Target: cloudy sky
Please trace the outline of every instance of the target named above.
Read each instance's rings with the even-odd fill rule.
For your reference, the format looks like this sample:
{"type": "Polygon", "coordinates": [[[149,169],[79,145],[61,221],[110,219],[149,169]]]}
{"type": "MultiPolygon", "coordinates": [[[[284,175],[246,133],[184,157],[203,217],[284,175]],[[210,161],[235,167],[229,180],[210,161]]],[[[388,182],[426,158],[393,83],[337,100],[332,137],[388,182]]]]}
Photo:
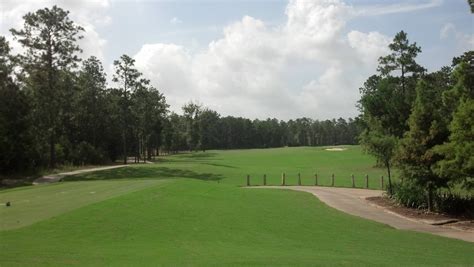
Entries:
{"type": "Polygon", "coordinates": [[[150,0],[89,0],[82,1],[0,0],[0,35],[5,35],[17,48],[8,31],[11,27],[18,28],[22,25],[22,16],[27,12],[55,4],[69,10],[72,18],[86,29],[81,45],[84,51],[82,58],[94,55],[102,59],[108,72],[112,73],[112,62],[125,53],[134,57],[138,68],[165,95],[172,110],[180,112],[180,106],[191,100],[204,104],[222,114],[255,118],[275,117],[281,119],[304,117],[319,119],[357,116],[355,104],[359,97],[358,89],[369,75],[376,73],[377,57],[387,54],[387,45],[399,30],[407,31],[410,41],[416,41],[423,49],[418,61],[430,71],[451,63],[451,58],[474,48],[474,15],[470,14],[466,0],[402,0],[398,1],[352,0],[257,0],[253,1],[211,0],[154,1],[150,0]]]}

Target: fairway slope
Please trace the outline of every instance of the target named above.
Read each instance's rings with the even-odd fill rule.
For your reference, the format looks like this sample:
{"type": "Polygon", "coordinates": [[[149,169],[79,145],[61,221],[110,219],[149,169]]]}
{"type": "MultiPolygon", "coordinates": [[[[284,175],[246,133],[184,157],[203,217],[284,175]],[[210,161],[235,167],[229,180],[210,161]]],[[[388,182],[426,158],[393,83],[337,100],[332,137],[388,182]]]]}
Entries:
{"type": "Polygon", "coordinates": [[[59,266],[67,264],[86,265],[196,265],[204,266],[215,265],[326,265],[429,266],[463,265],[468,266],[474,264],[474,246],[470,243],[424,234],[396,230],[388,226],[351,216],[328,207],[308,193],[285,190],[248,190],[229,185],[190,179],[179,179],[89,205],[20,229],[0,231],[0,258],[3,266],[59,266]]]}

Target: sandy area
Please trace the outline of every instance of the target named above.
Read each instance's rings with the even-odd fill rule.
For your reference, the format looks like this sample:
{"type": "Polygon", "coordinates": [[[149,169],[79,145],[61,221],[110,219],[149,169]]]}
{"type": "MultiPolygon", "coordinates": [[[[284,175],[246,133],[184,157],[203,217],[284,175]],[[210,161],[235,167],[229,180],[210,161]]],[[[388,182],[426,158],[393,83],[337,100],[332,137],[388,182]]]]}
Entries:
{"type": "Polygon", "coordinates": [[[335,148],[330,148],[324,149],[327,151],[343,151],[347,150],[347,148],[339,147],[333,147],[335,148]]]}

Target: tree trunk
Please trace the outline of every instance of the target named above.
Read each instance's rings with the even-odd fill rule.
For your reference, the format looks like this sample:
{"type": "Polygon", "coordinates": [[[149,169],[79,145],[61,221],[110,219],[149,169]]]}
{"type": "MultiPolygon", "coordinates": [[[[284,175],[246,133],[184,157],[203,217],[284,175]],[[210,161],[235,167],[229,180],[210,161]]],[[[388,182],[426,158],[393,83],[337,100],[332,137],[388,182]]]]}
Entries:
{"type": "Polygon", "coordinates": [[[126,146],[126,136],[124,132],[122,133],[123,149],[123,155],[124,159],[122,160],[124,160],[123,164],[127,164],[127,153],[126,149],[127,151],[126,146]]]}
{"type": "Polygon", "coordinates": [[[392,189],[391,174],[390,162],[388,160],[386,163],[387,168],[388,182],[389,186],[388,187],[388,191],[389,195],[392,195],[393,191],[392,189]]]}
{"type": "MultiPolygon", "coordinates": [[[[48,32],[47,50],[48,72],[48,96],[52,97],[56,96],[53,92],[53,60],[52,43],[52,39],[51,34],[52,33],[48,32]]],[[[51,130],[50,137],[50,168],[54,168],[56,165],[55,141],[55,117],[58,114],[53,114],[54,110],[48,110],[49,114],[49,124],[51,130]]],[[[53,105],[57,104],[53,101],[53,105]]]]}
{"type": "Polygon", "coordinates": [[[54,131],[53,129],[50,135],[50,168],[55,168],[56,164],[56,160],[55,145],[55,140],[54,131]]]}
{"type": "Polygon", "coordinates": [[[401,67],[401,72],[402,88],[402,93],[404,97],[405,95],[405,69],[403,64],[401,67]]]}
{"type": "Polygon", "coordinates": [[[433,191],[431,186],[428,186],[428,192],[427,196],[428,204],[428,211],[433,211],[433,191]]]}
{"type": "Polygon", "coordinates": [[[140,163],[140,159],[141,143],[141,139],[139,135],[137,135],[137,143],[136,158],[138,162],[139,163],[140,163]]]}

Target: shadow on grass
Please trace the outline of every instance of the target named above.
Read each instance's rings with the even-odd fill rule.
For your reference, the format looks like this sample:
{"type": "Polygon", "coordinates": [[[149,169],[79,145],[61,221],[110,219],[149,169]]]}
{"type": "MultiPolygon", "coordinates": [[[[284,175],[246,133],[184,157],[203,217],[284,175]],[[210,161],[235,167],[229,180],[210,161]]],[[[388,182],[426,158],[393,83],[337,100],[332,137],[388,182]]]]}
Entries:
{"type": "Polygon", "coordinates": [[[197,153],[192,153],[179,155],[176,157],[181,158],[186,158],[196,160],[208,159],[216,156],[217,154],[218,153],[202,152],[195,152],[197,153]]]}
{"type": "Polygon", "coordinates": [[[65,177],[64,180],[67,181],[96,180],[123,179],[145,178],[156,179],[183,178],[189,178],[202,180],[215,181],[220,180],[223,178],[221,174],[205,173],[199,173],[189,170],[185,170],[165,167],[153,168],[142,168],[126,167],[116,169],[100,171],[65,177]]]}
{"type": "Polygon", "coordinates": [[[237,167],[229,165],[216,163],[201,163],[203,164],[213,166],[219,167],[232,168],[236,169],[237,167]]]}

